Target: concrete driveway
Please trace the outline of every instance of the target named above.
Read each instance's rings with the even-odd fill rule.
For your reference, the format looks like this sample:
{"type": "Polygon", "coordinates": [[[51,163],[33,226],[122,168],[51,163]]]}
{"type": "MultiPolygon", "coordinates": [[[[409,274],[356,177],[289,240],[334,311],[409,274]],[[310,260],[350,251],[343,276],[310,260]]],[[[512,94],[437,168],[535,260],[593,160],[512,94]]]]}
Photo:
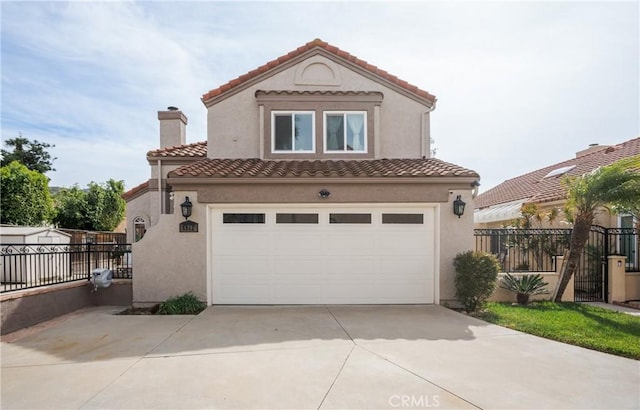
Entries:
{"type": "Polygon", "coordinates": [[[640,408],[640,362],[541,339],[483,322],[438,306],[353,306],[239,307],[211,307],[197,316],[116,316],[111,314],[123,308],[91,308],[36,333],[2,345],[2,409],[25,408],[99,408],[120,409],[192,408],[383,409],[470,408],[497,409],[624,409],[640,408]]]}

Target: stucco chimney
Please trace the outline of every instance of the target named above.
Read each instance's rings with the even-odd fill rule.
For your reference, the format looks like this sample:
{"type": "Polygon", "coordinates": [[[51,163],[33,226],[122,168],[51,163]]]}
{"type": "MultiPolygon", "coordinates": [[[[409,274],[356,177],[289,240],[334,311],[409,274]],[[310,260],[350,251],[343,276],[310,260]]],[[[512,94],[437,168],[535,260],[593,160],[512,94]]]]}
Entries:
{"type": "Polygon", "coordinates": [[[177,107],[169,106],[166,111],[158,111],[158,118],[160,125],[160,148],[182,145],[186,144],[186,132],[187,118],[177,107]]]}

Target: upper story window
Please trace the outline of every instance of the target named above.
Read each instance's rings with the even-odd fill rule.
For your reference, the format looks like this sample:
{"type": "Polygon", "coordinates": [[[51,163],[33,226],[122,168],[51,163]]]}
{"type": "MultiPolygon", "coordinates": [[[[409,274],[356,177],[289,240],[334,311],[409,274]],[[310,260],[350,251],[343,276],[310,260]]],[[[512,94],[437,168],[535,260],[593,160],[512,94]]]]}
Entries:
{"type": "Polygon", "coordinates": [[[272,114],[272,148],[273,152],[306,152],[313,153],[315,145],[314,116],[314,112],[288,112],[274,111],[272,114]]]}
{"type": "Polygon", "coordinates": [[[324,152],[357,152],[359,153],[367,152],[367,129],[366,112],[324,112],[324,152]]]}
{"type": "Polygon", "coordinates": [[[369,159],[375,157],[377,140],[379,132],[380,110],[384,94],[376,91],[331,91],[325,90],[311,91],[275,90],[269,91],[257,90],[255,95],[258,106],[259,118],[258,128],[261,142],[259,156],[266,159],[369,159]]]}

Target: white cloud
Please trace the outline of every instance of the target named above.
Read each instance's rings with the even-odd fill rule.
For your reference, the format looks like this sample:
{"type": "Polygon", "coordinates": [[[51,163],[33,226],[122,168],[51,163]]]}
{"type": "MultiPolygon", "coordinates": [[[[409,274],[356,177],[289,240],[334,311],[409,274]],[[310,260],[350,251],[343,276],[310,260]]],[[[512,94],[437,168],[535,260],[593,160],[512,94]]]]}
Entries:
{"type": "Polygon", "coordinates": [[[144,153],[158,145],[156,111],[170,105],[178,106],[189,116],[188,140],[192,142],[206,139],[206,112],[199,98],[204,93],[317,37],[319,37],[436,95],[440,101],[432,117],[432,132],[441,158],[481,172],[484,189],[500,181],[567,158],[590,142],[617,143],[640,135],[638,91],[639,54],[638,3],[554,2],[353,2],[187,2],[99,2],[33,3],[3,2],[2,11],[2,138],[13,137],[21,130],[25,136],[56,143],[57,171],[50,175],[54,184],[67,185],[117,177],[131,187],[149,177],[144,153]]]}

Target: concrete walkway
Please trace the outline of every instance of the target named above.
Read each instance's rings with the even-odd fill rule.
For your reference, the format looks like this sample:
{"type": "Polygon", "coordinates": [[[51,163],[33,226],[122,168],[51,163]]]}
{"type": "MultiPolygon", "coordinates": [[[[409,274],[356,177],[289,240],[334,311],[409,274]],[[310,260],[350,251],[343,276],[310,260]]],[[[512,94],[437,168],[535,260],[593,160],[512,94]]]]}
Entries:
{"type": "Polygon", "coordinates": [[[616,305],[608,303],[602,302],[582,302],[593,306],[598,307],[627,314],[634,316],[640,316],[640,310],[624,306],[616,305]]]}
{"type": "Polygon", "coordinates": [[[240,307],[211,307],[197,316],[115,316],[115,308],[91,308],[40,331],[10,342],[2,341],[2,409],[73,408],[96,409],[218,408],[253,409],[277,408],[292,409],[396,409],[457,408],[510,409],[638,409],[640,405],[640,362],[546,340],[482,322],[439,306],[358,306],[240,307]]]}

